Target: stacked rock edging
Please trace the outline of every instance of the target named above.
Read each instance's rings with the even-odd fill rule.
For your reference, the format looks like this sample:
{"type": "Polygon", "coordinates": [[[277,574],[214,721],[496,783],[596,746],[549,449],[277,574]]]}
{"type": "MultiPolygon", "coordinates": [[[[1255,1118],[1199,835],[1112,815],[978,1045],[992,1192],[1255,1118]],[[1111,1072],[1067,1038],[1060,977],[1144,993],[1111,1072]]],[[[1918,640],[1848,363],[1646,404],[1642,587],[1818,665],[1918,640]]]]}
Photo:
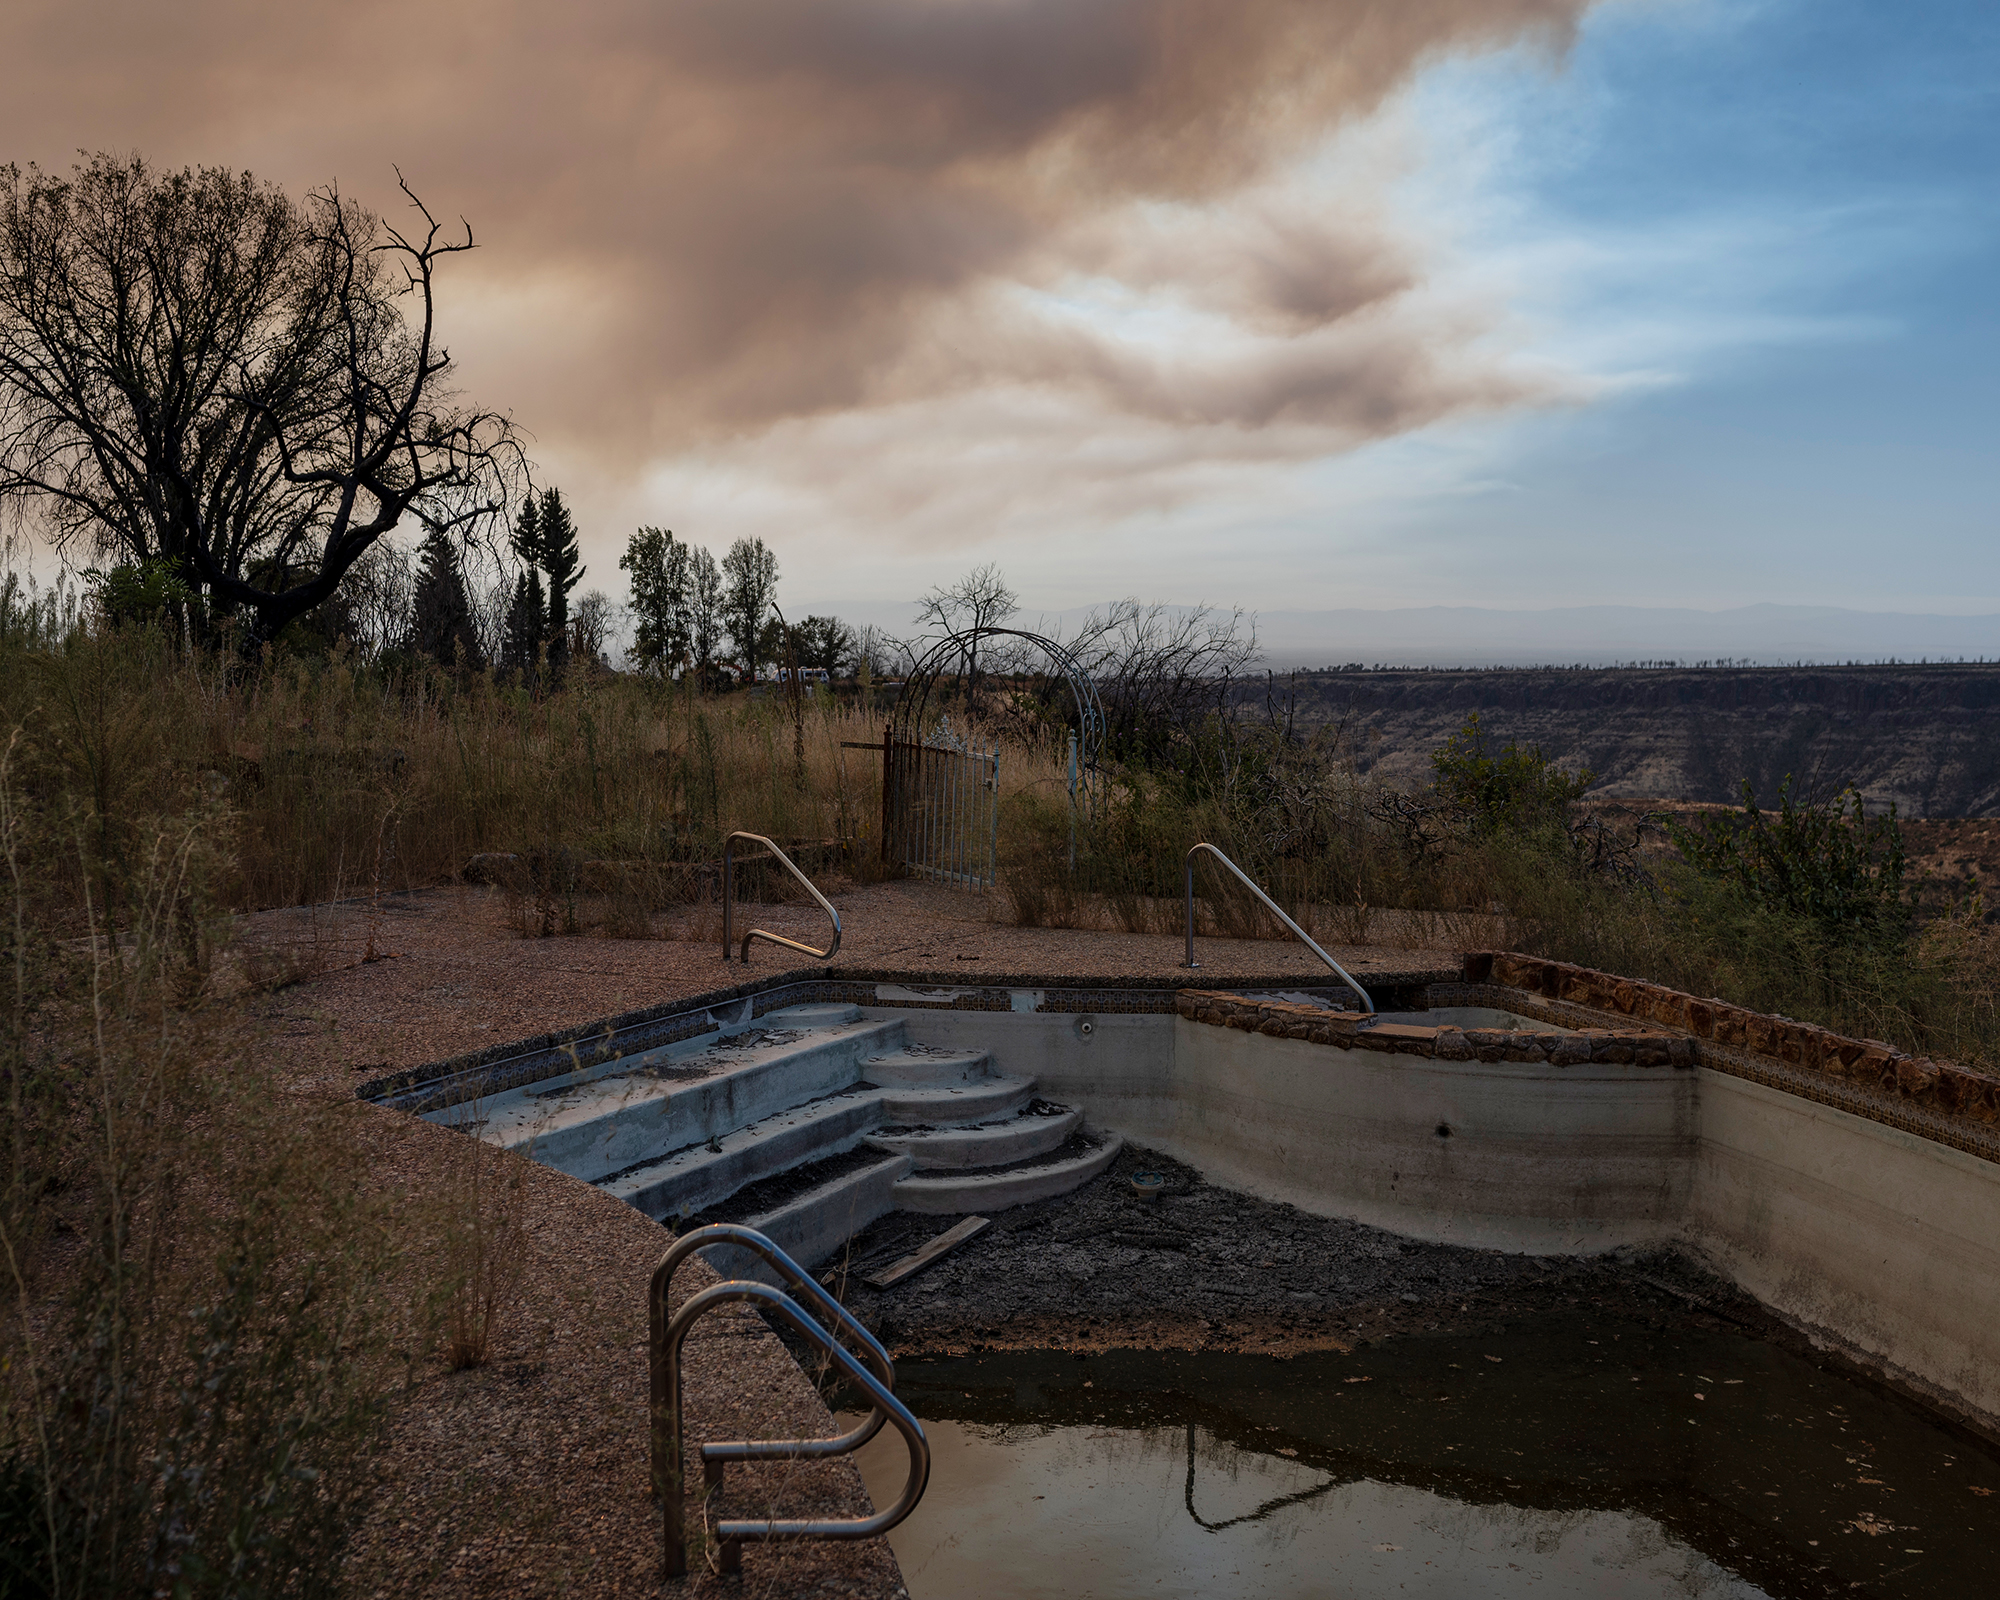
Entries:
{"type": "Polygon", "coordinates": [[[1588,1029],[1543,1033],[1531,1030],[1483,1029],[1378,1022],[1368,1013],[1329,1011],[1306,1004],[1252,998],[1216,991],[1182,990],[1177,1003],[1178,1014],[1193,1021],[1272,1036],[1346,1048],[1460,1061],[1545,1063],[1559,1066],[1607,1063],[1653,1067],[1691,1068],[1697,1064],[1694,1041],[1682,1034],[1651,1030],[1588,1029]]]}
{"type": "Polygon", "coordinates": [[[1683,1032],[1695,1042],[1696,1064],[1715,1064],[1700,1061],[1700,1042],[1779,1061],[1808,1074],[1886,1094],[1913,1107],[1991,1127],[2000,1124],[2000,1079],[1947,1061],[1911,1056],[1882,1041],[1853,1039],[1814,1025],[1750,1011],[1715,999],[1699,998],[1658,985],[1552,960],[1503,951],[1479,951],[1465,955],[1463,973],[1466,984],[1484,984],[1620,1016],[1637,1017],[1683,1032]]]}

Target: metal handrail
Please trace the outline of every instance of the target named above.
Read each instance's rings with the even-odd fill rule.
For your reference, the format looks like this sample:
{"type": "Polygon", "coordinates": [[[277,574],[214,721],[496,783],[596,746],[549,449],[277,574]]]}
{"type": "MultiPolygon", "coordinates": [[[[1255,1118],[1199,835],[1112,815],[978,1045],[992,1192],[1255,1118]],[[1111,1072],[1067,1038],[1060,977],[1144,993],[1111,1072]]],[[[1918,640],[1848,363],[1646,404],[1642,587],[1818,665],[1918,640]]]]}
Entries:
{"type": "Polygon", "coordinates": [[[733,844],[740,838],[764,845],[806,889],[833,921],[833,940],[828,949],[821,951],[803,943],[759,929],[747,930],[743,939],[741,959],[747,966],[751,941],[761,939],[820,960],[830,960],[838,951],[841,941],[841,925],[837,911],[773,839],[745,831],[733,831],[725,840],[723,870],[723,914],[722,959],[728,962],[733,929],[733,844]]]}
{"type": "MultiPolygon", "coordinates": [[[[649,1294],[651,1322],[656,1338],[667,1323],[671,1280],[681,1263],[697,1252],[718,1245],[734,1245],[760,1255],[824,1321],[851,1335],[885,1387],[895,1389],[894,1367],[885,1347],[852,1313],[767,1236],[742,1224],[709,1224],[678,1237],[655,1268],[649,1294]]],[[[826,1440],[713,1443],[702,1446],[708,1487],[718,1488],[725,1461],[843,1454],[872,1440],[887,1417],[877,1409],[849,1434],[826,1440]]]]}
{"type": "Polygon", "coordinates": [[[905,1437],[911,1468],[902,1495],[886,1510],[865,1518],[727,1520],[716,1523],[718,1572],[739,1571],[742,1541],[790,1538],[858,1539],[885,1532],[905,1518],[925,1493],[930,1467],[929,1447],[920,1424],[880,1378],[787,1295],[764,1284],[740,1280],[713,1285],[693,1296],[669,1319],[666,1295],[675,1266],[696,1248],[724,1241],[754,1248],[819,1304],[832,1302],[842,1325],[860,1333],[891,1381],[894,1373],[883,1348],[771,1241],[749,1229],[719,1224],[680,1239],[655,1270],[650,1292],[651,1419],[652,1479],[663,1506],[663,1549],[666,1577],[682,1577],[687,1571],[681,1350],[690,1329],[706,1313],[724,1304],[751,1303],[780,1318],[826,1354],[874,1403],[870,1421],[834,1439],[713,1443],[701,1447],[707,1493],[720,1489],[723,1464],[732,1459],[824,1457],[856,1449],[888,1420],[905,1437]]]}
{"type": "Polygon", "coordinates": [[[1363,1009],[1371,1015],[1376,1010],[1366,990],[1290,917],[1268,895],[1216,846],[1204,841],[1191,846],[1185,859],[1186,967],[1195,970],[1199,965],[1194,958],[1194,858],[1198,853],[1207,852],[1231,872],[1274,915],[1337,975],[1359,997],[1363,1009]]]}

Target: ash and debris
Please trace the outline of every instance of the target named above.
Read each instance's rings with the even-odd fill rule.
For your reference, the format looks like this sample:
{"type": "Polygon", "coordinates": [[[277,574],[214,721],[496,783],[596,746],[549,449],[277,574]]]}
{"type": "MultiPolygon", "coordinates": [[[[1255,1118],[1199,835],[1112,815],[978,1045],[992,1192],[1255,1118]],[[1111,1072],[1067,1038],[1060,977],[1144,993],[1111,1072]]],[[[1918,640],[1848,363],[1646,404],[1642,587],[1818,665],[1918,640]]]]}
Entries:
{"type": "Polygon", "coordinates": [[[1292,1354],[1318,1349],[1348,1349],[1390,1337],[1503,1328],[1539,1311],[1572,1304],[1622,1304],[1761,1327],[1766,1319],[1756,1304],[1676,1254],[1536,1257],[1414,1240],[1363,1224],[1324,1218],[1207,1183],[1194,1168],[1128,1145],[1109,1171],[1070,1195],[993,1214],[990,1227],[940,1260],[883,1291],[860,1281],[943,1231],[955,1219],[892,1213],[863,1232],[825,1270],[824,1279],[895,1354],[1046,1348],[1169,1348],[1292,1354]],[[1165,1175],[1167,1187],[1158,1200],[1142,1200],[1131,1190],[1130,1174],[1146,1169],[1165,1175]]]}

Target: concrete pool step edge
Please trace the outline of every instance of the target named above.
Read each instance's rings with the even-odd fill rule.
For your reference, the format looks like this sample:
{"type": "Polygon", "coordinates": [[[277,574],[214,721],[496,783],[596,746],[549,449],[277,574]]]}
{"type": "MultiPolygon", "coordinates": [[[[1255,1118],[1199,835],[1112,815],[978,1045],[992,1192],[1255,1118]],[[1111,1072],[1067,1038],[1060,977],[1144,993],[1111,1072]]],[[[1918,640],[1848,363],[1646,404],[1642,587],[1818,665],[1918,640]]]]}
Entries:
{"type": "MultiPolygon", "coordinates": [[[[541,1100],[573,1093],[586,1093],[617,1081],[639,1079],[663,1071],[669,1073],[693,1059],[752,1034],[781,1030],[827,1031],[838,1028],[870,1030],[865,1036],[879,1041],[893,1038],[873,1032],[899,1019],[891,1018],[864,1019],[858,1006],[838,1003],[797,1005],[770,1012],[755,1021],[719,1025],[703,1033],[664,1044],[652,1044],[612,1054],[500,1090],[473,1102],[496,1112],[517,1109],[529,1099],[541,1100]]],[[[452,1107],[418,1112],[429,1120],[447,1120],[452,1107]]]]}
{"type": "Polygon", "coordinates": [[[923,1045],[909,1045],[865,1059],[861,1068],[868,1081],[886,1089],[930,1089],[951,1085],[976,1085],[998,1075],[990,1051],[979,1049],[948,1049],[923,1045]]]}
{"type": "MultiPolygon", "coordinates": [[[[817,1266],[878,1218],[897,1208],[895,1187],[914,1167],[908,1155],[885,1154],[882,1160],[836,1178],[757,1215],[741,1218],[744,1225],[765,1234],[803,1266],[817,1266]]],[[[744,1277],[775,1283],[779,1280],[761,1260],[733,1247],[719,1246],[700,1252],[725,1277],[744,1277]]]]}
{"type": "Polygon", "coordinates": [[[901,1132],[868,1134],[863,1141],[877,1148],[910,1155],[919,1171],[958,1171],[996,1168],[1047,1153],[1062,1146],[1083,1123],[1083,1111],[1070,1107],[1051,1114],[1039,1114],[1023,1110],[1003,1120],[979,1126],[952,1128],[929,1127],[901,1132]]]}
{"type": "Polygon", "coordinates": [[[1006,1116],[1024,1107],[1034,1096],[1038,1082],[1033,1076],[1015,1077],[996,1076],[968,1085],[916,1088],[900,1087],[880,1089],[886,1122],[944,1126],[964,1125],[1006,1116]]]}
{"type": "Polygon", "coordinates": [[[531,1128],[515,1139],[493,1140],[571,1175],[594,1183],[665,1149],[676,1149],[728,1134],[823,1096],[860,1085],[863,1059],[891,1040],[900,1041],[903,1022],[860,1023],[849,1031],[827,1035],[815,1033],[760,1060],[682,1084],[664,1082],[658,1091],[617,1101],[607,1092],[602,1110],[591,1116],[588,1104],[574,1105],[559,1126],[531,1128]]]}
{"type": "Polygon", "coordinates": [[[596,1186],[657,1221],[687,1215],[721,1203],[741,1189],[794,1167],[851,1149],[868,1131],[884,1121],[879,1097],[864,1090],[849,1090],[792,1108],[704,1143],[697,1143],[597,1181],[596,1186]]]}
{"type": "Polygon", "coordinates": [[[1095,1149],[1055,1163],[959,1173],[914,1173],[894,1183],[894,1208],[922,1214],[955,1215],[990,1212],[1050,1198],[1070,1192],[1108,1169],[1124,1146],[1121,1134],[1086,1128],[1087,1134],[1102,1141],[1095,1149]]]}

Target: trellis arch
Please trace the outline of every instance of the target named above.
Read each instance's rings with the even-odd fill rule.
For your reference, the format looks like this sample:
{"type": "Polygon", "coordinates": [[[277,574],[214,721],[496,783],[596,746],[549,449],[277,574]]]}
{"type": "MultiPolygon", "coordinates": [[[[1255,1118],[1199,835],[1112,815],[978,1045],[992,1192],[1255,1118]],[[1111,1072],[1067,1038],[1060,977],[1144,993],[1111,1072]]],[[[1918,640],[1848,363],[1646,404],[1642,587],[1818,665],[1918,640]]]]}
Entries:
{"type": "Polygon", "coordinates": [[[972,646],[991,637],[1017,638],[1045,655],[1072,693],[1076,717],[1077,759],[1076,781],[1082,798],[1089,793],[1106,732],[1106,717],[1094,680],[1073,651],[1057,641],[1037,633],[998,626],[983,626],[945,635],[926,652],[911,673],[898,700],[890,727],[891,742],[916,745],[927,744],[927,707],[938,680],[955,658],[969,657],[972,646]]]}

